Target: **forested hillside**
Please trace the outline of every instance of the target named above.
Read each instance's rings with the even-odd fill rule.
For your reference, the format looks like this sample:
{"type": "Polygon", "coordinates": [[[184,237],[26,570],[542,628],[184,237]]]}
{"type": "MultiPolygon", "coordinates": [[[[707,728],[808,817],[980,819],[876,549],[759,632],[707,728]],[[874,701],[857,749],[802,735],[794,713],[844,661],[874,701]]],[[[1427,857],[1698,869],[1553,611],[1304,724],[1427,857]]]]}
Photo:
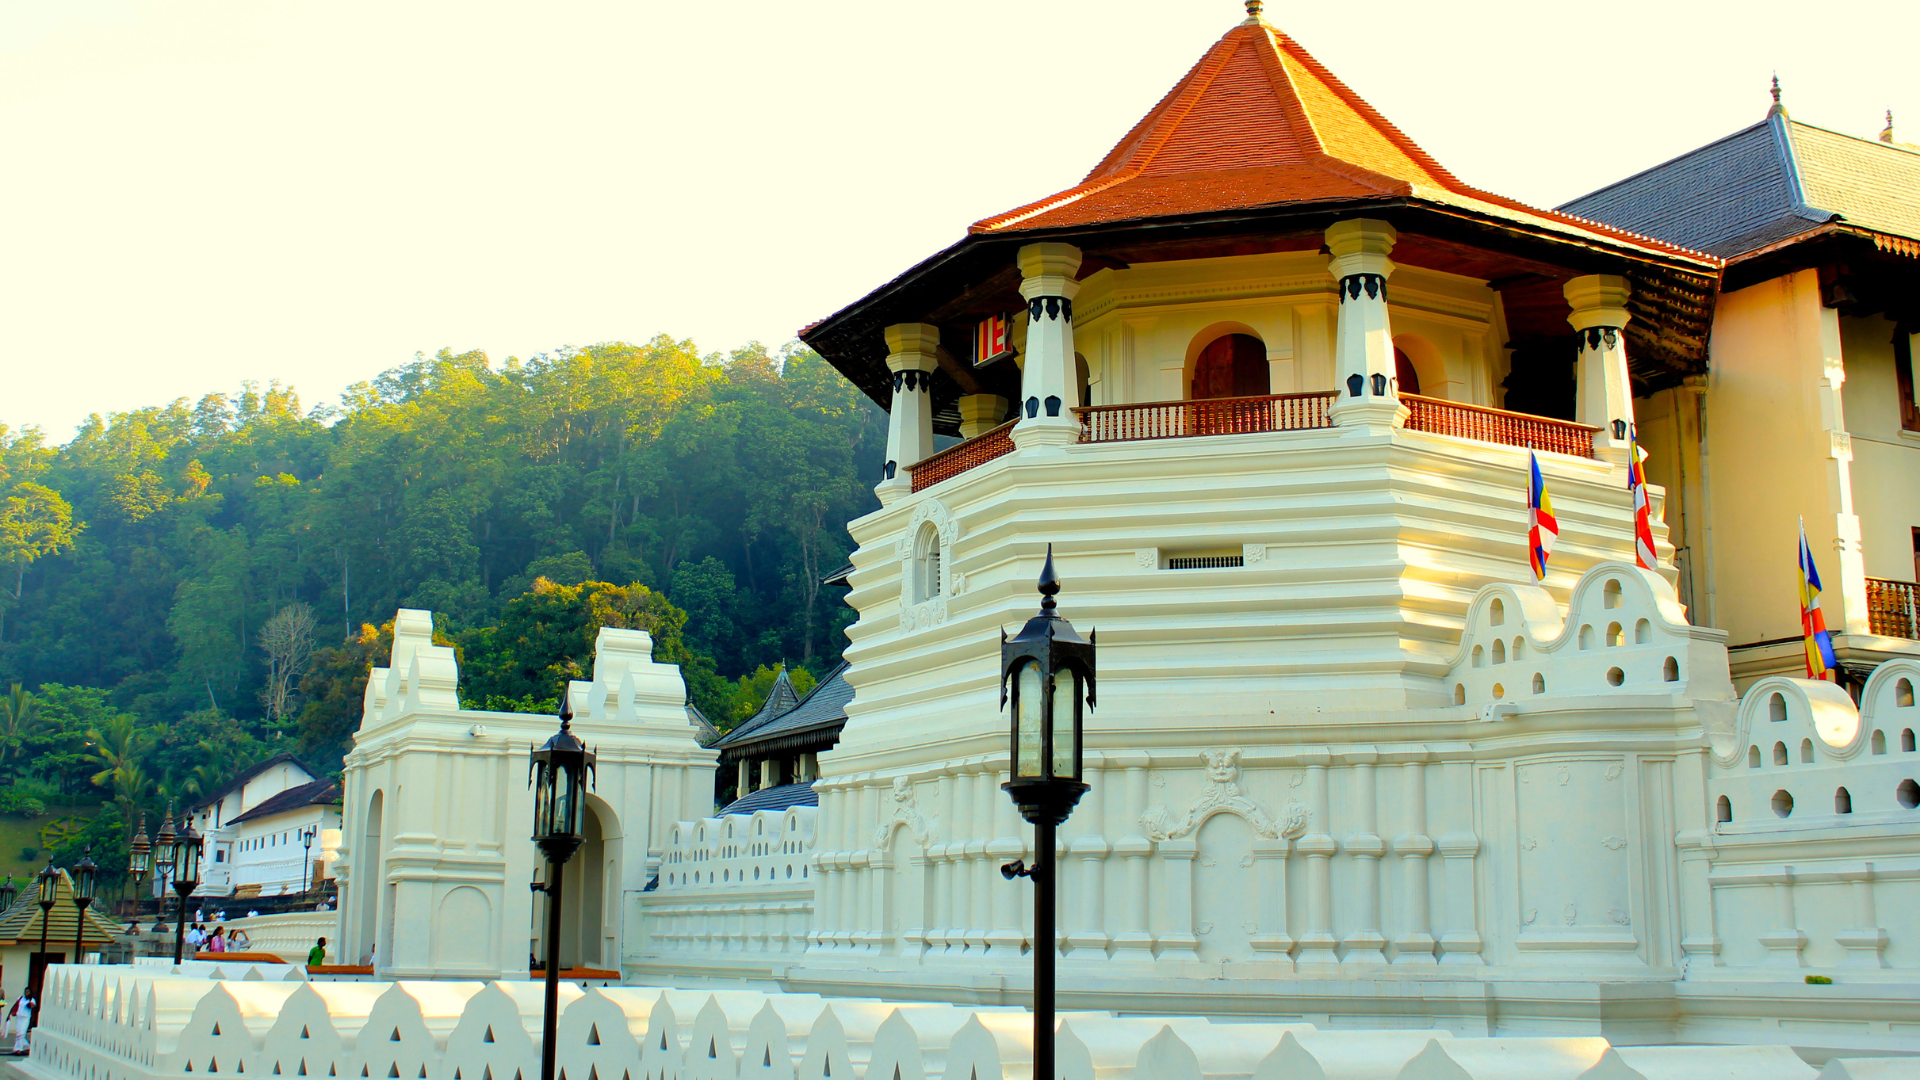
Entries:
{"type": "Polygon", "coordinates": [[[432,608],[438,633],[462,655],[462,693],[473,707],[548,709],[566,677],[581,675],[599,625],[651,628],[660,658],[684,664],[695,703],[723,728],[755,706],[780,662],[820,674],[838,658],[851,612],[819,579],[847,557],[846,520],[876,506],[870,488],[885,445],[885,417],[815,355],[798,347],[774,356],[756,344],[721,357],[663,336],[643,345],[611,344],[493,365],[480,353],[424,357],[350,389],[337,408],[310,408],[277,384],[93,419],[66,445],[50,446],[40,431],[0,432],[0,687],[22,685],[0,704],[0,773],[15,801],[110,801],[129,813],[206,789],[252,760],[290,749],[324,772],[335,770],[358,715],[367,664],[384,656],[396,607],[432,608]]]}

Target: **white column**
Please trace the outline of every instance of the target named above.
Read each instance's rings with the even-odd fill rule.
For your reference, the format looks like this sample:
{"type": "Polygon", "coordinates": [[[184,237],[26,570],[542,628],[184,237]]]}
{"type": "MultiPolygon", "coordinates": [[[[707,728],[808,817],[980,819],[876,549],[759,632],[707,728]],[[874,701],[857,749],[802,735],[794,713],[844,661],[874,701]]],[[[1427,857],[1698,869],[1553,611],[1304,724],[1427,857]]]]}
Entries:
{"type": "Polygon", "coordinates": [[[1105,861],[1111,848],[1103,833],[1106,787],[1109,774],[1100,768],[1094,755],[1088,754],[1084,765],[1085,779],[1091,788],[1083,798],[1076,816],[1080,822],[1076,835],[1065,845],[1075,871],[1062,871],[1062,881],[1073,881],[1067,905],[1068,913],[1065,918],[1067,956],[1077,959],[1105,959],[1108,936],[1105,930],[1104,879],[1105,861]]]}
{"type": "Polygon", "coordinates": [[[1398,397],[1395,357],[1388,310],[1387,281],[1396,266],[1389,257],[1398,232],[1387,222],[1369,219],[1347,219],[1328,227],[1324,236],[1330,253],[1329,270],[1336,281],[1339,300],[1336,335],[1335,388],[1338,394],[1330,414],[1335,425],[1361,428],[1373,434],[1403,425],[1407,414],[1398,397]]]}
{"type": "Polygon", "coordinates": [[[888,325],[884,332],[889,351],[887,362],[892,374],[892,397],[889,409],[889,432],[882,481],[875,489],[883,506],[912,491],[908,469],[934,452],[931,407],[931,375],[937,366],[938,328],[925,323],[888,325]]]}
{"type": "Polygon", "coordinates": [[[1338,849],[1338,843],[1328,831],[1329,799],[1327,770],[1328,756],[1321,751],[1306,755],[1308,797],[1312,808],[1309,831],[1296,842],[1296,850],[1307,858],[1307,911],[1306,930],[1296,942],[1296,961],[1300,967],[1337,964],[1336,942],[1332,932],[1332,899],[1330,860],[1338,849]]]}
{"type": "Polygon", "coordinates": [[[1631,290],[1624,277],[1613,275],[1588,275],[1570,279],[1562,290],[1572,309],[1567,319],[1579,334],[1579,349],[1576,372],[1576,420],[1601,429],[1595,436],[1596,455],[1605,460],[1624,465],[1628,453],[1625,435],[1631,432],[1634,416],[1623,329],[1631,316],[1625,306],[1631,290]]]}
{"type": "Polygon", "coordinates": [[[972,439],[1000,425],[1006,416],[1009,402],[1005,397],[989,394],[972,394],[959,397],[958,408],[961,417],[960,432],[963,438],[972,439]]]}
{"type": "Polygon", "coordinates": [[[1866,862],[1861,872],[1843,872],[1842,876],[1851,891],[1855,909],[1855,928],[1841,931],[1835,935],[1835,941],[1847,951],[1842,967],[1878,969],[1890,967],[1882,955],[1889,943],[1889,936],[1886,930],[1878,925],[1873,891],[1875,874],[1874,863],[1866,862]]]}
{"type": "Polygon", "coordinates": [[[1016,258],[1022,275],[1021,294],[1028,302],[1028,321],[1023,360],[1020,412],[1012,437],[1019,448],[1068,445],[1079,441],[1079,423],[1070,410],[1077,405],[1072,300],[1080,288],[1075,278],[1082,260],[1080,250],[1069,244],[1046,242],[1021,247],[1016,258]]]}
{"type": "Polygon", "coordinates": [[[1022,956],[1021,947],[1028,940],[1023,928],[1023,912],[1030,912],[1033,904],[1030,883],[1021,878],[1010,882],[999,879],[998,867],[1017,860],[1033,861],[1037,856],[1028,850],[1021,822],[1012,802],[999,788],[1005,777],[995,764],[985,775],[983,790],[992,803],[991,820],[996,836],[986,847],[988,880],[992,883],[991,907],[992,924],[986,937],[989,955],[1010,959],[1022,956]]]}
{"type": "Polygon", "coordinates": [[[1803,967],[1802,952],[1809,938],[1797,925],[1793,892],[1794,868],[1786,865],[1780,873],[1767,875],[1761,879],[1771,883],[1774,894],[1776,909],[1775,927],[1759,936],[1759,941],[1768,951],[1767,964],[1771,966],[1803,967]]]}
{"type": "Polygon", "coordinates": [[[1147,896],[1149,885],[1148,860],[1155,845],[1141,833],[1137,815],[1147,802],[1147,768],[1150,759],[1143,753],[1108,754],[1107,761],[1122,770],[1125,795],[1119,802],[1119,812],[1126,815],[1125,832],[1113,847],[1113,852],[1122,859],[1122,882],[1118,899],[1118,928],[1113,937],[1113,960],[1149,962],[1153,959],[1153,937],[1148,925],[1147,896]]]}
{"type": "Polygon", "coordinates": [[[1393,840],[1393,850],[1402,858],[1402,874],[1404,881],[1405,930],[1395,942],[1396,950],[1395,964],[1436,964],[1434,937],[1430,931],[1428,859],[1436,847],[1426,832],[1426,765],[1423,759],[1405,763],[1402,770],[1406,780],[1407,831],[1393,840]]]}
{"type": "Polygon", "coordinates": [[[1361,751],[1351,756],[1354,781],[1351,803],[1356,815],[1355,831],[1343,845],[1354,861],[1353,916],[1354,927],[1341,941],[1346,950],[1341,962],[1346,965],[1385,965],[1384,947],[1387,941],[1380,929],[1380,862],[1388,847],[1377,833],[1377,800],[1375,754],[1361,751]]]}

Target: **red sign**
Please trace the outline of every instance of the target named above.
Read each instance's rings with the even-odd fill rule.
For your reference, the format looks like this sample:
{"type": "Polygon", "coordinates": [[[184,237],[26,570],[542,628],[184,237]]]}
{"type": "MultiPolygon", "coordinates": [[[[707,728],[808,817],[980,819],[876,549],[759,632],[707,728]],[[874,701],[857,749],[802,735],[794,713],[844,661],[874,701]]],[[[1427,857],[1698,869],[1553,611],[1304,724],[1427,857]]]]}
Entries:
{"type": "Polygon", "coordinates": [[[1011,356],[1014,352],[1011,339],[1011,318],[1004,314],[999,314],[981,321],[976,327],[974,363],[979,367],[1011,356]]]}

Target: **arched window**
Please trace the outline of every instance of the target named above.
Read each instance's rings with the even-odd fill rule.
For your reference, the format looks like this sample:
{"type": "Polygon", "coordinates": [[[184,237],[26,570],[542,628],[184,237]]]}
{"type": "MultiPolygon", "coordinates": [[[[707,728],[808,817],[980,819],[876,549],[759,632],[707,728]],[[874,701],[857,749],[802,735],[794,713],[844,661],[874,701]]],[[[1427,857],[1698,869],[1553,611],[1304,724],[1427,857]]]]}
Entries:
{"type": "Polygon", "coordinates": [[[924,603],[940,596],[942,588],[942,559],[943,555],[938,527],[929,522],[922,526],[916,541],[914,563],[912,570],[912,594],[914,603],[924,603]]]}
{"type": "Polygon", "coordinates": [[[1238,333],[1224,335],[1208,344],[1196,358],[1189,396],[1194,399],[1263,396],[1270,394],[1270,373],[1265,344],[1255,337],[1238,333]]]}
{"type": "Polygon", "coordinates": [[[1417,371],[1408,355],[1397,346],[1394,351],[1398,393],[1407,394],[1420,394],[1420,383],[1417,371]]]}
{"type": "Polygon", "coordinates": [[[1748,768],[1757,768],[1762,767],[1762,759],[1759,747],[1755,746],[1750,746],[1748,752],[1748,768]]]}
{"type": "Polygon", "coordinates": [[[1870,752],[1874,755],[1884,755],[1887,751],[1885,735],[1883,731],[1874,730],[1870,738],[1870,752]]]}
{"type": "Polygon", "coordinates": [[[1789,764],[1789,754],[1784,742],[1776,742],[1773,749],[1773,763],[1777,766],[1783,766],[1789,764]]]}
{"type": "Polygon", "coordinates": [[[1786,703],[1782,694],[1776,693],[1770,696],[1768,704],[1769,722],[1784,722],[1788,716],[1786,703]]]}
{"type": "Polygon", "coordinates": [[[1895,707],[1911,707],[1915,704],[1914,686],[1910,680],[1903,678],[1896,682],[1895,695],[1895,707]]]}
{"type": "Polygon", "coordinates": [[[1814,759],[1813,745],[1810,739],[1803,739],[1800,748],[1800,759],[1801,763],[1812,763],[1814,759]]]}
{"type": "Polygon", "coordinates": [[[1090,397],[1090,368],[1083,355],[1075,353],[1076,386],[1077,392],[1076,400],[1078,407],[1085,407],[1092,404],[1090,397]]]}
{"type": "Polygon", "coordinates": [[[1729,797],[1725,795],[1720,795],[1717,801],[1717,821],[1721,823],[1727,823],[1732,821],[1732,811],[1729,797]]]}
{"type": "Polygon", "coordinates": [[[1850,792],[1844,786],[1836,789],[1834,797],[1834,809],[1836,814],[1852,814],[1852,808],[1850,792]]]}

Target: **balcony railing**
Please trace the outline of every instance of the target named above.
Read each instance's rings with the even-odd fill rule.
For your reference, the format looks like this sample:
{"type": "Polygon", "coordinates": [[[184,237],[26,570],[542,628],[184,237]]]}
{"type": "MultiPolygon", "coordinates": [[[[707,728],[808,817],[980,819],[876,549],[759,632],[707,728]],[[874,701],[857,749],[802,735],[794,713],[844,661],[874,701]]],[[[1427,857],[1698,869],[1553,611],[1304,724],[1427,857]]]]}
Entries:
{"type": "Polygon", "coordinates": [[[1866,579],[1869,629],[1870,633],[1882,636],[1920,640],[1920,583],[1870,577],[1866,579]]]}
{"type": "MultiPolygon", "coordinates": [[[[1115,442],[1332,428],[1330,409],[1339,396],[1335,391],[1280,395],[1172,401],[1076,408],[1082,442],[1115,442]]],[[[1413,430],[1591,458],[1596,428],[1568,421],[1413,395],[1400,395],[1410,411],[1407,427],[1413,430]]],[[[1014,450],[1011,433],[1016,421],[1010,421],[979,436],[947,448],[908,468],[915,493],[1014,450]]]]}
{"type": "Polygon", "coordinates": [[[1411,410],[1406,426],[1414,430],[1589,458],[1594,457],[1593,440],[1596,428],[1568,421],[1403,393],[1399,399],[1411,410]]]}
{"type": "Polygon", "coordinates": [[[1106,442],[1175,438],[1204,435],[1257,433],[1332,427],[1327,410],[1337,395],[1330,391],[1297,394],[1173,401],[1087,407],[1074,410],[1081,423],[1081,442],[1106,442]]]}
{"type": "Polygon", "coordinates": [[[941,450],[909,468],[912,492],[917,492],[1014,450],[1011,432],[1016,420],[1008,422],[973,438],[941,450]]]}

